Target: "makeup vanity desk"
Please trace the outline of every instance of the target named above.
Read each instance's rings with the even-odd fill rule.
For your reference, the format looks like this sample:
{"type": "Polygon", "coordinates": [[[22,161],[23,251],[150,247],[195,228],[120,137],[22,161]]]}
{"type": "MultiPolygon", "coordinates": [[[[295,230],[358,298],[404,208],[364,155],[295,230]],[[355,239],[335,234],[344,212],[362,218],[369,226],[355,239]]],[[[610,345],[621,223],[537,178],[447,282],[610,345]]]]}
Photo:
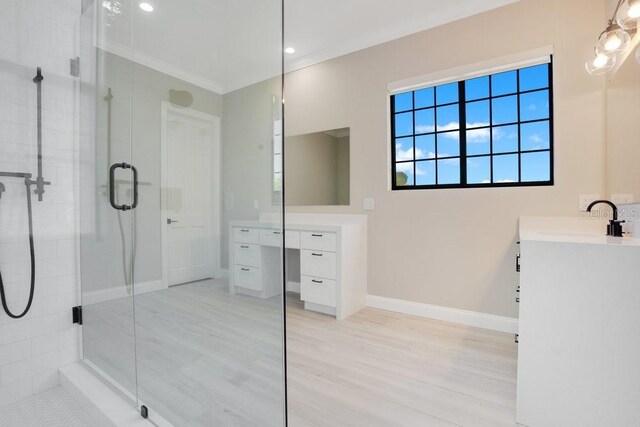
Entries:
{"type": "MultiPolygon", "coordinates": [[[[363,215],[307,214],[286,214],[285,246],[288,250],[287,262],[300,262],[288,270],[300,271],[300,297],[306,309],[334,316],[340,320],[352,315],[366,306],[367,286],[367,217],[363,215]],[[290,255],[291,251],[299,251],[299,257],[290,255]]],[[[230,271],[229,290],[231,294],[239,293],[265,299],[273,297],[282,293],[281,273],[282,269],[281,254],[282,234],[279,222],[267,222],[268,218],[260,221],[231,221],[229,230],[230,242],[230,271]]],[[[288,284],[296,279],[288,274],[288,284]]]]}

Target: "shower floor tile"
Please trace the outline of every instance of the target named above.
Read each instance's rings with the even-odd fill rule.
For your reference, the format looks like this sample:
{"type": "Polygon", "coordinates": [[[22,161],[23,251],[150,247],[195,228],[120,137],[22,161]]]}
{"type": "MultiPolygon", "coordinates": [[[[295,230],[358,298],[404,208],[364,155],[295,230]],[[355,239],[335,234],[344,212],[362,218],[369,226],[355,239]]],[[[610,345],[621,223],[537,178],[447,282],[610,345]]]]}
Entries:
{"type": "Polygon", "coordinates": [[[0,407],[0,427],[90,427],[98,425],[63,388],[59,386],[52,389],[31,396],[12,404],[0,407]]]}

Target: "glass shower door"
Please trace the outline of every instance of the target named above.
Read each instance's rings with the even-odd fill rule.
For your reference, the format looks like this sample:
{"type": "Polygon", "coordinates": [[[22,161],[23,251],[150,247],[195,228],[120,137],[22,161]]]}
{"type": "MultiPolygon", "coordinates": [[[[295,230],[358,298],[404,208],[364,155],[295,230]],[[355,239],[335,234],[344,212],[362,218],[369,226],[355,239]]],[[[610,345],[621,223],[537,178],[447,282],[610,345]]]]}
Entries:
{"type": "MultiPolygon", "coordinates": [[[[235,267],[228,264],[234,243],[230,228],[236,220],[258,221],[261,210],[273,214],[269,226],[281,230],[281,206],[272,203],[272,153],[274,118],[280,115],[281,84],[282,52],[282,8],[280,0],[233,0],[211,1],[150,1],[154,11],[137,10],[132,16],[132,50],[154,56],[159,62],[134,63],[131,110],[132,162],[138,167],[140,202],[135,212],[136,256],[134,266],[134,293],[138,391],[139,402],[148,408],[151,421],[193,426],[233,425],[284,426],[283,311],[282,292],[267,299],[231,291],[227,271],[235,267]]],[[[282,249],[264,246],[258,262],[264,280],[281,280],[282,249]]]]}
{"type": "Polygon", "coordinates": [[[84,137],[82,151],[82,289],[84,313],[84,361],[124,392],[150,420],[159,425],[191,426],[232,425],[283,426],[285,422],[283,252],[280,244],[261,245],[261,229],[283,236],[281,197],[274,197],[274,172],[282,170],[280,155],[275,163],[277,124],[282,121],[282,0],[86,1],[83,18],[91,31],[83,34],[82,85],[84,137]],[[250,227],[255,238],[250,244],[238,243],[233,231],[240,223],[250,227]],[[233,280],[235,270],[255,273],[251,288],[241,286],[233,280]],[[233,257],[235,249],[251,250],[255,257],[249,263],[233,257]],[[115,163],[113,179],[108,174],[115,163]]]}

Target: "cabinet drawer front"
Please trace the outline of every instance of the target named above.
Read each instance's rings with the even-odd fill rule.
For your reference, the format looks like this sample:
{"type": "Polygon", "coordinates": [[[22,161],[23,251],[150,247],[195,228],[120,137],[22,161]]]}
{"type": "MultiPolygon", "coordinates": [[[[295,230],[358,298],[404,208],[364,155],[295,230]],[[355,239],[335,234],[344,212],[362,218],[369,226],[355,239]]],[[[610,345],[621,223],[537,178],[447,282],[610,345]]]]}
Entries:
{"type": "Polygon", "coordinates": [[[261,259],[260,248],[258,245],[250,244],[238,243],[234,243],[234,264],[240,264],[245,266],[260,267],[261,265],[261,259]]]}
{"type": "Polygon", "coordinates": [[[234,285],[236,286],[258,291],[262,290],[261,282],[260,277],[260,269],[255,267],[246,266],[240,265],[234,265],[234,285]]]}
{"type": "Polygon", "coordinates": [[[264,246],[268,246],[281,247],[282,232],[279,230],[260,230],[260,244],[264,246]]]}
{"type": "Polygon", "coordinates": [[[322,278],[306,276],[301,276],[301,299],[304,301],[336,308],[336,298],[337,300],[336,292],[337,286],[336,281],[322,278]]]}
{"type": "Polygon", "coordinates": [[[300,232],[298,231],[288,231],[288,229],[285,233],[285,248],[299,249],[300,247],[300,232]]]}
{"type": "Polygon", "coordinates": [[[258,229],[237,227],[234,230],[234,242],[242,243],[259,244],[260,238],[258,229]]]}
{"type": "Polygon", "coordinates": [[[330,251],[335,252],[337,247],[336,240],[337,242],[336,233],[316,232],[301,232],[301,249],[311,249],[323,251],[330,251]]]}
{"type": "Polygon", "coordinates": [[[301,267],[301,275],[314,276],[329,279],[336,279],[337,271],[337,263],[336,254],[333,252],[328,252],[308,250],[302,249],[300,257],[301,267]]]}

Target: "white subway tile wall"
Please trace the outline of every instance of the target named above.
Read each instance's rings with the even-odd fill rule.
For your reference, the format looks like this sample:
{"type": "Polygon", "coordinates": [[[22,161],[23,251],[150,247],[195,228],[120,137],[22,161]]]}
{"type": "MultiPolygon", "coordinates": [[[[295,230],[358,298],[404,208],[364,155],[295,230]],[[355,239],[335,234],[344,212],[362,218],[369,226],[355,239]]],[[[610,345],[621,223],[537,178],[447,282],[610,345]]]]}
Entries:
{"type": "MultiPolygon", "coordinates": [[[[52,183],[46,189],[42,203],[32,194],[36,261],[36,290],[32,309],[23,319],[13,320],[0,311],[0,406],[59,385],[58,369],[77,360],[79,356],[80,336],[78,327],[72,324],[71,309],[78,304],[79,296],[76,266],[76,244],[74,202],[74,130],[76,125],[74,98],[75,83],[69,72],[69,59],[76,56],[77,29],[81,0],[2,0],[2,12],[0,16],[0,171],[25,172],[36,174],[36,86],[32,81],[37,66],[42,68],[43,176],[52,183]]],[[[23,181],[15,178],[0,178],[7,188],[0,198],[0,266],[10,307],[15,312],[22,311],[28,299],[30,274],[26,193],[23,181]]]]}

